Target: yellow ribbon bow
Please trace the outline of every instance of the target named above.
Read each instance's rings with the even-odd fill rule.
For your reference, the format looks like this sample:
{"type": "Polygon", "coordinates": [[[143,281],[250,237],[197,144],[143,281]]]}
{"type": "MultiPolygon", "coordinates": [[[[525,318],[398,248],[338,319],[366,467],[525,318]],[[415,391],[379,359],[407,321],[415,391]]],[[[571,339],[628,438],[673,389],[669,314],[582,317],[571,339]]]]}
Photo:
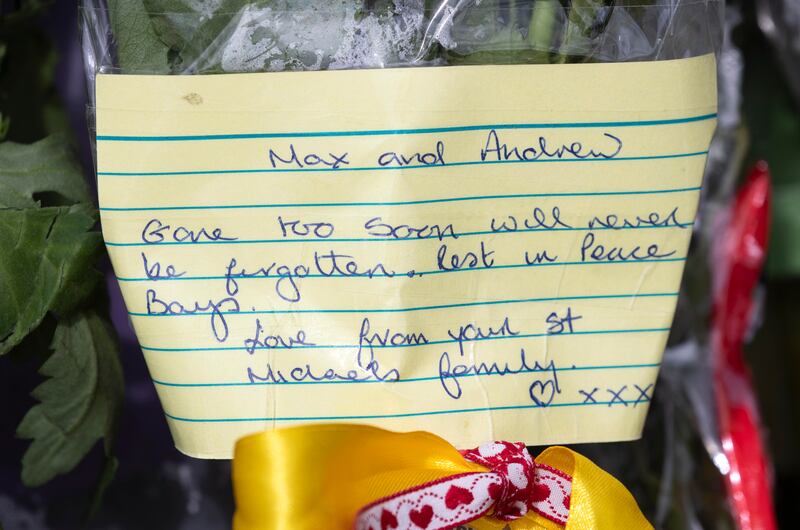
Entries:
{"type": "MultiPolygon", "coordinates": [[[[240,439],[236,445],[233,466],[233,484],[237,507],[233,525],[236,530],[352,530],[360,513],[366,508],[402,492],[445,481],[468,473],[488,475],[489,468],[465,459],[458,450],[441,438],[426,432],[397,433],[367,426],[332,424],[295,427],[260,433],[240,439]]],[[[477,530],[542,530],[651,529],[632,496],[617,480],[580,455],[563,447],[551,447],[534,460],[536,465],[571,478],[571,498],[566,501],[569,516],[564,526],[534,511],[512,521],[501,521],[488,514],[468,524],[477,530]]]]}

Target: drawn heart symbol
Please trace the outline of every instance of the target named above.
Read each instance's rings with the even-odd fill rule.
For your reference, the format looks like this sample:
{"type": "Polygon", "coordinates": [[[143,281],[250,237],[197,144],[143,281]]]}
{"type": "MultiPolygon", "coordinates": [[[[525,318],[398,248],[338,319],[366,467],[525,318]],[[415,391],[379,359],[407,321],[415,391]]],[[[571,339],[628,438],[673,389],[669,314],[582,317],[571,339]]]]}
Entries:
{"type": "Polygon", "coordinates": [[[424,529],[428,527],[432,519],[433,515],[433,510],[430,505],[426,505],[419,510],[414,510],[410,511],[409,516],[410,520],[418,527],[424,529]]]}
{"type": "Polygon", "coordinates": [[[394,514],[384,509],[382,512],[380,521],[381,525],[381,530],[388,530],[393,529],[398,527],[398,523],[397,519],[394,514]]]}
{"type": "Polygon", "coordinates": [[[450,487],[445,496],[445,504],[448,509],[452,510],[461,505],[470,505],[474,500],[474,496],[470,491],[464,488],[455,485],[450,487]]]}
{"type": "Polygon", "coordinates": [[[545,484],[541,483],[535,483],[533,491],[533,502],[541,502],[549,498],[551,491],[549,487],[545,484]]]}
{"type": "Polygon", "coordinates": [[[568,510],[570,509],[571,496],[568,495],[564,497],[563,502],[564,507],[568,510]]]}
{"type": "Polygon", "coordinates": [[[557,392],[561,392],[557,384],[553,380],[543,381],[537,380],[530,385],[529,392],[530,398],[537,406],[546,407],[551,404],[557,392]]]}

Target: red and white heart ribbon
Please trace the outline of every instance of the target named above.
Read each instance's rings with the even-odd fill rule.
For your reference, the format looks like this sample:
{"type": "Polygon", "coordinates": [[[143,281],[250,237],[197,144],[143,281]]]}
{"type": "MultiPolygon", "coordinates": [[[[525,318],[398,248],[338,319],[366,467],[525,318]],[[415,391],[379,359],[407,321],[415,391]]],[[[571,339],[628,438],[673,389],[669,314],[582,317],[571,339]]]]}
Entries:
{"type": "Polygon", "coordinates": [[[421,485],[377,501],[361,510],[356,519],[355,530],[449,530],[487,515],[505,521],[517,519],[532,511],[560,525],[565,525],[568,519],[572,484],[572,477],[546,465],[536,464],[523,443],[493,442],[461,453],[466,459],[489,468],[487,472],[464,473],[421,485]]]}

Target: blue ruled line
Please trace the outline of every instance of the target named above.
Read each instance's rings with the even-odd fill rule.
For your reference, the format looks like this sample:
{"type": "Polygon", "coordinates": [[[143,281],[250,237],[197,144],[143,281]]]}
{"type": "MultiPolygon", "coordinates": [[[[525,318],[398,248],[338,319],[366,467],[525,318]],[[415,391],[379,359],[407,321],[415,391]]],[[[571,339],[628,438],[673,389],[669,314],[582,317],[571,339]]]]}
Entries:
{"type": "MultiPolygon", "coordinates": [[[[273,382],[243,382],[221,383],[173,383],[156,380],[152,380],[155,385],[177,388],[231,387],[252,387],[276,385],[303,385],[326,384],[357,384],[386,383],[391,384],[432,381],[440,381],[440,376],[425,377],[402,379],[395,381],[364,380],[358,381],[295,381],[283,383],[273,382]]],[[[550,372],[554,369],[558,372],[579,371],[625,369],[652,368],[660,367],[661,363],[651,363],[649,364],[636,364],[593,366],[576,366],[564,368],[546,368],[526,370],[506,374],[496,373],[477,374],[473,373],[448,375],[448,378],[455,378],[497,376],[504,376],[522,374],[550,372]]]]}
{"type": "Polygon", "coordinates": [[[311,237],[303,239],[281,239],[201,241],[167,241],[155,243],[138,242],[132,243],[105,242],[106,246],[119,247],[145,247],[195,245],[226,245],[259,244],[305,243],[318,243],[387,242],[400,242],[434,240],[441,242],[450,241],[463,237],[490,235],[507,235],[543,232],[574,231],[602,231],[611,230],[615,231],[645,229],[666,229],[677,228],[684,229],[694,227],[694,222],[665,225],[648,226],[594,227],[564,227],[504,230],[495,231],[491,230],[438,235],[434,234],[422,237],[394,238],[382,236],[367,238],[321,238],[311,237]]]}
{"type": "Polygon", "coordinates": [[[429,128],[351,131],[265,133],[222,134],[204,135],[135,136],[121,135],[96,135],[96,141],[139,142],[160,142],[226,140],[259,139],[304,138],[340,137],[418,134],[433,134],[476,131],[544,129],[654,126],[688,123],[710,120],[717,117],[716,113],[680,118],[656,120],[556,123],[479,125],[429,128]]]}
{"type": "Polygon", "coordinates": [[[350,416],[321,416],[287,417],[239,418],[183,418],[165,412],[166,418],[176,421],[195,423],[217,423],[250,422],[295,421],[340,421],[374,419],[386,419],[468,413],[498,411],[532,409],[544,409],[566,407],[595,406],[604,406],[647,405],[646,401],[626,401],[616,400],[612,402],[570,403],[555,403],[545,406],[533,404],[527,405],[470,408],[466,409],[453,409],[434,411],[414,412],[395,414],[354,415],[350,416]]]}
{"type": "Polygon", "coordinates": [[[332,207],[392,206],[402,206],[485,200],[513,199],[559,197],[626,196],[693,192],[701,190],[701,186],[652,190],[629,191],[585,192],[553,193],[519,194],[446,198],[405,201],[383,202],[350,202],[328,203],[293,203],[233,205],[208,205],[145,207],[101,207],[99,211],[150,211],[183,210],[243,209],[272,208],[332,207]]]}
{"type": "MultiPolygon", "coordinates": [[[[545,333],[496,336],[464,341],[471,343],[498,340],[506,340],[547,337],[564,337],[576,335],[619,334],[646,333],[658,333],[669,332],[671,328],[644,328],[640,329],[602,330],[579,331],[557,334],[545,333]]],[[[455,343],[459,342],[450,338],[422,343],[418,343],[395,345],[391,344],[365,345],[303,345],[276,347],[263,347],[255,348],[253,352],[278,350],[323,349],[357,349],[361,347],[368,349],[389,349],[421,347],[455,343]]],[[[224,347],[182,348],[157,348],[140,345],[142,350],[158,352],[195,352],[218,351],[237,351],[248,350],[246,346],[224,347]]]]}
{"type": "MultiPolygon", "coordinates": [[[[507,300],[487,301],[429,306],[423,306],[406,308],[338,309],[312,309],[266,310],[227,312],[218,313],[224,316],[239,315],[282,314],[301,314],[312,313],[316,314],[367,313],[396,313],[424,311],[470,307],[558,301],[605,299],[613,299],[667,297],[677,297],[679,292],[669,293],[643,293],[608,295],[595,295],[573,296],[538,298],[507,300]]],[[[213,312],[201,312],[186,314],[152,314],[128,311],[129,316],[144,317],[178,317],[211,316],[213,312]]]]}

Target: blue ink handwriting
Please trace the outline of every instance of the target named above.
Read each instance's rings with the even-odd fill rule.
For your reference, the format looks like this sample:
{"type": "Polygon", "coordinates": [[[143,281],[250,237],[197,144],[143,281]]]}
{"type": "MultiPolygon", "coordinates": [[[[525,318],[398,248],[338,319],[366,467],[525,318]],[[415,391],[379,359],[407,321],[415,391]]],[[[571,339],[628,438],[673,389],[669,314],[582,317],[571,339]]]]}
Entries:
{"type": "Polygon", "coordinates": [[[579,315],[573,315],[571,307],[568,307],[566,313],[563,317],[558,314],[558,312],[551,312],[545,321],[550,325],[546,331],[550,334],[560,334],[565,333],[569,334],[574,332],[574,328],[573,325],[574,321],[582,319],[583,317],[579,315]]]}
{"type": "Polygon", "coordinates": [[[448,224],[442,228],[439,224],[431,225],[425,224],[419,227],[413,227],[406,224],[394,225],[383,222],[382,217],[374,217],[367,221],[364,226],[368,234],[372,236],[396,239],[422,239],[437,238],[440,242],[446,237],[450,237],[454,239],[458,239],[452,224],[448,224]]]}
{"type": "Polygon", "coordinates": [[[590,220],[587,225],[590,229],[597,227],[612,229],[618,229],[648,227],[668,227],[672,226],[676,227],[685,228],[677,219],[678,207],[675,207],[669,214],[663,216],[657,212],[651,212],[644,217],[638,216],[633,218],[621,217],[615,214],[609,214],[603,217],[596,216],[590,220]]]}
{"type": "Polygon", "coordinates": [[[618,261],[641,260],[652,258],[665,258],[676,254],[676,251],[662,252],[658,244],[651,244],[644,251],[640,245],[635,246],[631,249],[626,249],[620,246],[612,246],[608,247],[602,244],[596,243],[596,237],[594,233],[590,232],[584,236],[581,246],[581,261],[605,261],[609,262],[618,261]]]}
{"type": "Polygon", "coordinates": [[[256,374],[251,367],[247,368],[248,379],[252,383],[266,383],[284,384],[294,382],[311,382],[334,381],[362,382],[367,381],[394,382],[400,379],[399,371],[395,369],[390,370],[384,373],[379,373],[380,365],[376,362],[372,362],[367,368],[351,369],[343,372],[330,368],[324,368],[316,371],[308,364],[291,368],[288,372],[288,376],[281,370],[275,370],[269,362],[266,366],[265,373],[261,375],[256,374]]]}
{"type": "Polygon", "coordinates": [[[551,404],[557,394],[561,394],[561,389],[558,379],[558,370],[552,360],[544,366],[536,362],[530,365],[524,349],[520,349],[520,355],[519,362],[511,366],[509,362],[503,363],[453,364],[447,351],[443,352],[439,360],[439,380],[443,390],[449,397],[459,400],[463,393],[459,378],[472,375],[480,376],[485,375],[496,375],[503,376],[524,373],[541,373],[546,374],[546,379],[537,378],[529,387],[529,395],[532,401],[539,406],[545,407],[551,404]]]}
{"type": "Polygon", "coordinates": [[[553,263],[558,260],[558,256],[550,256],[547,250],[532,253],[527,250],[524,255],[525,263],[528,265],[534,265],[544,263],[553,263]]]}
{"type": "Polygon", "coordinates": [[[321,239],[329,238],[334,232],[334,228],[333,224],[326,222],[308,222],[304,223],[299,220],[285,221],[281,216],[277,217],[284,238],[285,237],[291,236],[305,237],[313,234],[313,237],[321,239]]]}
{"type": "Polygon", "coordinates": [[[394,277],[397,273],[392,270],[387,270],[383,263],[378,263],[371,267],[365,268],[356,261],[352,255],[344,254],[338,254],[332,250],[326,253],[314,252],[314,263],[319,273],[325,276],[365,277],[372,278],[376,276],[394,277]]]}
{"type": "Polygon", "coordinates": [[[274,149],[270,148],[269,153],[269,160],[272,168],[282,167],[287,165],[299,168],[309,167],[324,166],[334,170],[351,163],[347,160],[348,154],[347,152],[338,155],[333,153],[328,153],[327,157],[314,153],[307,154],[303,156],[299,155],[296,150],[294,144],[290,144],[288,156],[284,157],[277,154],[274,149]]]}
{"type": "Polygon", "coordinates": [[[448,336],[458,343],[460,356],[465,356],[464,343],[483,340],[495,337],[500,337],[517,336],[521,332],[512,330],[508,317],[506,317],[502,325],[496,328],[488,327],[484,329],[472,323],[459,326],[457,333],[452,329],[447,330],[448,336]]]}
{"type": "Polygon", "coordinates": [[[303,346],[313,346],[317,344],[308,341],[304,330],[298,330],[294,336],[289,336],[288,339],[281,335],[271,335],[265,334],[262,336],[264,329],[259,319],[256,319],[256,329],[253,337],[244,340],[245,350],[251,355],[258,349],[273,349],[277,348],[286,349],[290,349],[303,346]]]}
{"type": "Polygon", "coordinates": [[[389,328],[385,328],[382,332],[372,332],[371,325],[369,318],[363,318],[359,332],[358,343],[358,351],[360,356],[362,349],[366,346],[371,349],[376,344],[382,347],[389,345],[391,346],[414,345],[427,344],[430,342],[423,333],[407,333],[393,332],[389,328]]]}
{"type": "Polygon", "coordinates": [[[154,262],[150,264],[145,253],[140,253],[143,261],[143,265],[147,279],[156,281],[165,279],[178,278],[184,276],[187,272],[178,272],[172,264],[168,265],[162,269],[162,266],[160,262],[154,262]]]}
{"type": "Polygon", "coordinates": [[[492,160],[503,162],[508,161],[530,161],[542,159],[562,159],[566,158],[573,159],[608,159],[616,157],[621,151],[623,143],[621,139],[607,132],[602,135],[611,141],[612,145],[610,150],[605,151],[586,148],[582,143],[576,141],[569,144],[563,144],[555,148],[548,146],[547,138],[539,135],[536,146],[516,147],[510,147],[501,141],[496,130],[492,129],[488,134],[484,147],[481,151],[481,161],[492,160]]]}
{"type": "Polygon", "coordinates": [[[276,293],[282,299],[289,302],[298,302],[301,298],[299,286],[296,280],[310,275],[309,267],[302,265],[291,266],[274,262],[265,267],[261,267],[253,271],[248,271],[243,268],[236,270],[238,264],[236,258],[231,258],[225,272],[226,290],[230,296],[235,296],[239,289],[237,279],[241,278],[264,277],[277,277],[275,288],[276,293]]]}
{"type": "Polygon", "coordinates": [[[579,392],[584,398],[583,403],[590,404],[596,404],[597,402],[596,397],[595,399],[594,394],[600,390],[599,387],[595,387],[590,390],[579,390],[579,392]]]}
{"type": "Polygon", "coordinates": [[[455,253],[449,254],[447,245],[441,245],[437,254],[437,262],[438,270],[446,271],[449,270],[458,270],[466,268],[477,268],[475,267],[489,268],[494,265],[494,251],[487,250],[485,243],[481,240],[480,245],[480,249],[477,253],[471,251],[461,255],[455,253]]]}
{"type": "Polygon", "coordinates": [[[639,394],[634,403],[634,407],[641,403],[645,403],[650,402],[652,398],[652,394],[647,394],[655,386],[652,384],[648,384],[644,389],[638,385],[634,384],[635,389],[639,392],[639,394]]]}
{"type": "Polygon", "coordinates": [[[500,221],[496,218],[492,218],[490,225],[490,229],[494,232],[515,232],[522,229],[533,230],[540,229],[547,230],[551,230],[559,228],[572,228],[572,226],[561,219],[561,212],[559,206],[554,206],[551,211],[550,216],[539,206],[534,208],[530,217],[521,218],[511,215],[506,216],[506,220],[500,221]]]}
{"type": "Polygon", "coordinates": [[[210,323],[214,336],[218,342],[224,342],[228,337],[228,327],[224,314],[229,313],[236,313],[240,311],[239,303],[235,298],[229,297],[218,300],[209,299],[207,303],[191,302],[185,305],[178,301],[160,300],[154,289],[148,289],[146,293],[146,307],[148,315],[189,315],[197,313],[204,313],[210,311],[211,317],[210,323]]]}
{"type": "Polygon", "coordinates": [[[158,219],[151,219],[145,226],[141,234],[141,238],[144,243],[153,244],[157,244],[165,241],[172,242],[187,242],[196,243],[201,242],[230,241],[235,241],[239,239],[235,237],[226,237],[220,228],[214,228],[210,231],[204,227],[197,229],[192,229],[182,226],[173,227],[169,224],[165,224],[158,219]]]}
{"type": "Polygon", "coordinates": [[[626,407],[628,406],[628,404],[621,395],[628,389],[627,385],[624,385],[617,390],[611,388],[607,388],[606,391],[612,396],[608,404],[609,407],[613,406],[616,402],[626,407]]]}
{"type": "Polygon", "coordinates": [[[444,142],[438,141],[434,152],[429,152],[423,153],[417,152],[410,156],[391,151],[381,154],[378,158],[378,163],[380,167],[393,166],[404,167],[415,163],[423,166],[446,165],[444,158],[444,142]]]}

